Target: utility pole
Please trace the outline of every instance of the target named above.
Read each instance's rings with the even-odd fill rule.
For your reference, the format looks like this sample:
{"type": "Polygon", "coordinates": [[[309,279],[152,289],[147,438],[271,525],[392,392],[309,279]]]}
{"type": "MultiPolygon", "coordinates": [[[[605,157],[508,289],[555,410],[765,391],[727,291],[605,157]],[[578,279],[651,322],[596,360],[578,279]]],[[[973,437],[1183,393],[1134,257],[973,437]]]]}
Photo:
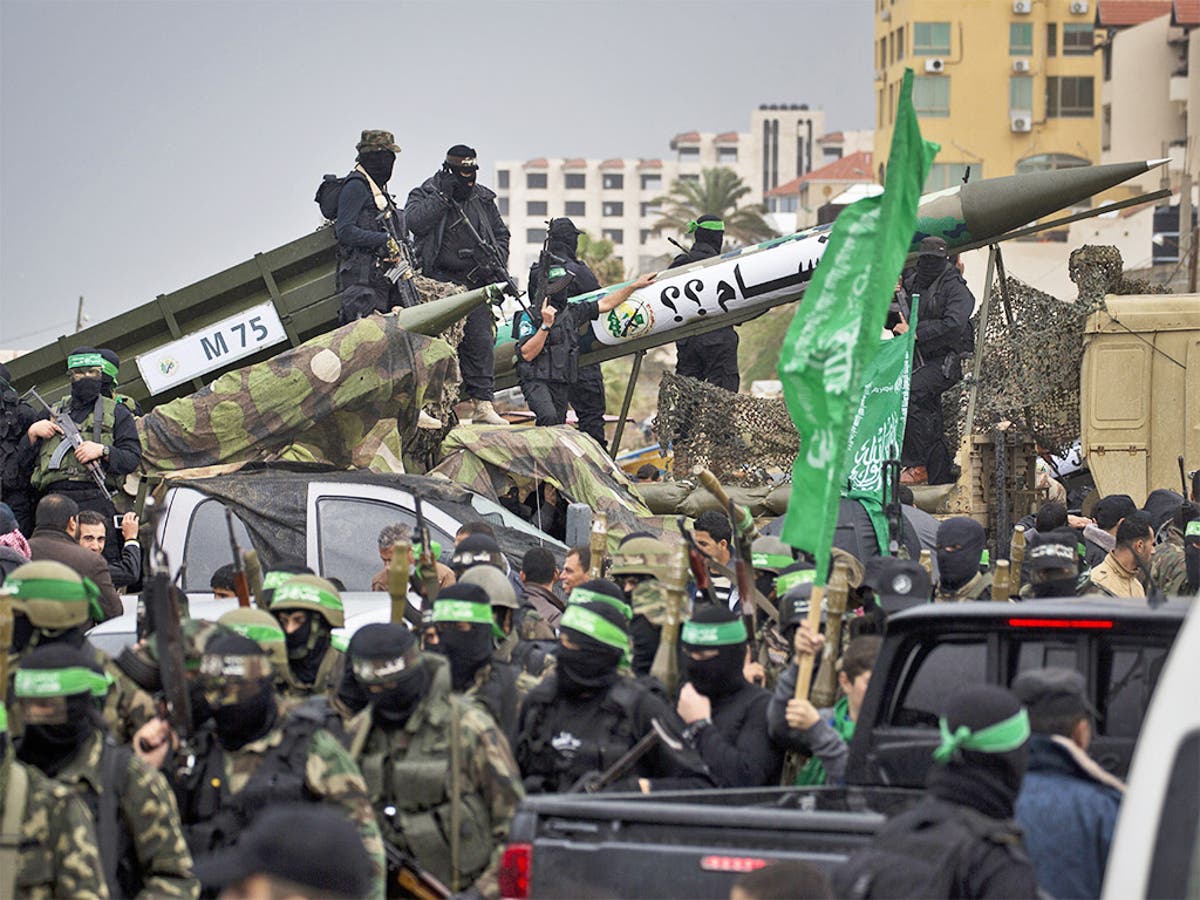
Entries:
{"type": "Polygon", "coordinates": [[[1196,276],[1195,245],[1193,230],[1192,175],[1186,168],[1181,177],[1180,190],[1178,233],[1178,251],[1180,264],[1187,260],[1189,265],[1188,274],[1189,291],[1195,292],[1196,276]]]}
{"type": "Polygon", "coordinates": [[[75,329],[76,334],[81,331],[86,318],[83,313],[84,298],[81,294],[78,301],[75,329]]]}

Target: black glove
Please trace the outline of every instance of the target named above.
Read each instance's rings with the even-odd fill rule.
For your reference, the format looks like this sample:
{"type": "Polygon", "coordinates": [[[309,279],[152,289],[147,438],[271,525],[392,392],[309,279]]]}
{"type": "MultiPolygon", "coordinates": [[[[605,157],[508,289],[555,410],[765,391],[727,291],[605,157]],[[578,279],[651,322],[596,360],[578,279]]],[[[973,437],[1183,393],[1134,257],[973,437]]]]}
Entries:
{"type": "Polygon", "coordinates": [[[448,201],[453,194],[457,180],[454,174],[443,169],[438,172],[433,178],[435,189],[448,201]]]}

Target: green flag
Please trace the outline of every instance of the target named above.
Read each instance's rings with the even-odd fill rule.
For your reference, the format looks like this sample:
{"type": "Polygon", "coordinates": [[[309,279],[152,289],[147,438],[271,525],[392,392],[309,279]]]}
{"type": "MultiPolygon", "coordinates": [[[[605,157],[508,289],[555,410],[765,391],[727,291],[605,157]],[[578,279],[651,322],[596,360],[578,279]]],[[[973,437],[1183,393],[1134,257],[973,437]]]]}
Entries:
{"type": "Polygon", "coordinates": [[[883,489],[882,466],[894,449],[897,454],[903,444],[911,376],[911,366],[919,305],[915,301],[908,323],[910,328],[902,335],[881,341],[867,365],[856,414],[851,424],[847,448],[848,473],[841,497],[860,501],[870,517],[882,555],[887,555],[888,525],[883,510],[883,489]]]}
{"type": "Polygon", "coordinates": [[[782,540],[814,555],[820,584],[824,584],[841,491],[848,465],[848,436],[867,362],[877,348],[888,305],[913,238],[920,193],[938,145],[923,141],[911,99],[913,72],[906,69],[901,88],[883,195],[855,202],[840,214],[831,232],[828,246],[789,328],[782,350],[779,372],[789,413],[802,439],[793,468],[793,489],[782,534],[782,540]]]}

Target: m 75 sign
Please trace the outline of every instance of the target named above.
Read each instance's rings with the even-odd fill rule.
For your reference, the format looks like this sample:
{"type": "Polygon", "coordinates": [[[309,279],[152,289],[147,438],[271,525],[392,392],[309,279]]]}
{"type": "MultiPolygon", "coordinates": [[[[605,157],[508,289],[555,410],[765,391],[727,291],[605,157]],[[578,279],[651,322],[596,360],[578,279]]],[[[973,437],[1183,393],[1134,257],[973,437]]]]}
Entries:
{"type": "Polygon", "coordinates": [[[251,308],[140,356],[136,360],[140,373],[150,394],[157,394],[170,388],[228,365],[287,339],[282,323],[272,303],[268,302],[251,308]]]}

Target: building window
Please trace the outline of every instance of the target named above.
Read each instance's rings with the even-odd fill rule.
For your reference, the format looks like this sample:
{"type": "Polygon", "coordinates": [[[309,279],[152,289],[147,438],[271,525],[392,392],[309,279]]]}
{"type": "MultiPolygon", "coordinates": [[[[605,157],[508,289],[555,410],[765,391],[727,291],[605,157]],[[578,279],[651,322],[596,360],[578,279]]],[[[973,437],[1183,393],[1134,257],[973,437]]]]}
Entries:
{"type": "Polygon", "coordinates": [[[1112,43],[1109,41],[1103,45],[1102,53],[1103,69],[1103,81],[1107,83],[1112,80],[1112,43]]]}
{"type": "Polygon", "coordinates": [[[1063,23],[1062,49],[1063,55],[1092,55],[1094,47],[1094,30],[1092,24],[1076,23],[1063,23]]]}
{"type": "Polygon", "coordinates": [[[905,30],[903,25],[896,32],[895,46],[896,50],[896,58],[898,62],[904,59],[905,49],[904,40],[905,36],[904,34],[905,30]]]}
{"type": "Polygon", "coordinates": [[[1033,24],[1028,22],[1012,22],[1010,26],[1010,44],[1009,55],[1014,56],[1028,56],[1033,54],[1033,24]]]}
{"type": "Polygon", "coordinates": [[[641,190],[645,191],[650,190],[661,190],[663,184],[661,174],[643,174],[640,176],[641,190]]]}
{"type": "Polygon", "coordinates": [[[1046,34],[1046,55],[1053,58],[1057,53],[1057,23],[1048,23],[1046,34]]]}
{"type": "Polygon", "coordinates": [[[547,173],[526,173],[526,185],[527,189],[545,189],[547,186],[547,173]]]}
{"type": "MultiPolygon", "coordinates": [[[[897,103],[896,99],[897,83],[891,83],[888,88],[888,102],[887,106],[888,112],[888,123],[893,125],[895,117],[897,103]]],[[[919,105],[916,111],[920,112],[919,105]]]]}
{"type": "Polygon", "coordinates": [[[602,215],[605,217],[618,217],[624,215],[624,206],[623,202],[614,202],[610,201],[602,204],[602,215]]]}
{"type": "Polygon", "coordinates": [[[545,241],[547,234],[546,228],[529,228],[526,233],[526,240],[528,244],[541,244],[545,241]]]}
{"type": "Polygon", "coordinates": [[[698,183],[700,180],[699,174],[695,173],[683,174],[679,175],[678,180],[682,182],[698,183]]]}
{"type": "Polygon", "coordinates": [[[1033,107],[1033,79],[1028,76],[1012,76],[1010,80],[1010,93],[1009,106],[1011,110],[1025,110],[1032,113],[1033,107]]]}
{"type": "Polygon", "coordinates": [[[586,173],[567,173],[565,176],[565,189],[582,189],[586,188],[586,173]]]}
{"type": "Polygon", "coordinates": [[[882,70],[886,68],[887,64],[886,57],[886,45],[884,40],[882,37],[878,43],[878,68],[882,70]]]}
{"type": "Polygon", "coordinates": [[[608,240],[615,244],[623,244],[623,229],[605,229],[601,231],[603,239],[608,240]]]}
{"type": "Polygon", "coordinates": [[[929,55],[948,55],[950,51],[950,44],[951,26],[949,22],[913,22],[913,45],[912,52],[914,56],[929,55]]]}
{"type": "Polygon", "coordinates": [[[576,216],[581,217],[586,215],[586,203],[583,201],[566,201],[565,206],[565,215],[569,217],[576,216]]]}
{"type": "Polygon", "coordinates": [[[548,205],[546,201],[528,201],[526,204],[526,216],[546,216],[548,213],[548,205]]]}
{"type": "Polygon", "coordinates": [[[793,213],[797,211],[798,205],[798,195],[794,194],[780,197],[772,197],[769,201],[769,211],[773,213],[793,213]]]}
{"type": "Polygon", "coordinates": [[[934,163],[931,167],[923,192],[929,193],[960,185],[967,168],[970,167],[970,179],[972,183],[984,177],[982,163],[976,162],[969,163],[959,162],[952,163],[934,163]]]}
{"type": "Polygon", "coordinates": [[[602,185],[603,189],[623,189],[624,183],[623,174],[605,173],[602,178],[602,185]]]}
{"type": "Polygon", "coordinates": [[[700,150],[699,146],[681,146],[678,150],[678,160],[681,162],[695,162],[699,160],[700,150]]]}
{"type": "Polygon", "coordinates": [[[950,79],[946,76],[919,76],[914,79],[913,96],[914,107],[919,116],[934,117],[948,117],[950,113],[950,79]]]}
{"type": "Polygon", "coordinates": [[[1102,109],[1101,136],[1101,151],[1111,151],[1112,111],[1111,104],[1103,104],[1102,109]]]}
{"type": "Polygon", "coordinates": [[[719,147],[717,151],[717,162],[720,163],[736,164],[738,160],[738,151],[737,147],[719,147]]]}
{"type": "Polygon", "coordinates": [[[882,88],[877,91],[878,127],[882,128],[884,124],[885,111],[884,92],[882,88]]]}
{"type": "Polygon", "coordinates": [[[1051,118],[1060,117],[1090,117],[1094,115],[1094,79],[1090,77],[1065,77],[1049,76],[1047,80],[1047,116],[1051,118]]]}
{"type": "Polygon", "coordinates": [[[510,174],[509,170],[497,170],[497,187],[500,189],[509,189],[509,182],[510,174]]]}
{"type": "Polygon", "coordinates": [[[639,243],[643,245],[647,244],[652,235],[652,229],[639,229],[639,243]]]}
{"type": "Polygon", "coordinates": [[[509,213],[509,197],[497,197],[498,210],[502,216],[507,216],[509,213]]]}
{"type": "Polygon", "coordinates": [[[1015,174],[1020,175],[1086,166],[1091,164],[1087,159],[1069,154],[1056,153],[1033,155],[1019,161],[1015,167],[1015,174]]]}
{"type": "Polygon", "coordinates": [[[661,205],[649,202],[642,202],[639,206],[639,214],[641,218],[646,218],[661,215],[662,209],[661,205]]]}

